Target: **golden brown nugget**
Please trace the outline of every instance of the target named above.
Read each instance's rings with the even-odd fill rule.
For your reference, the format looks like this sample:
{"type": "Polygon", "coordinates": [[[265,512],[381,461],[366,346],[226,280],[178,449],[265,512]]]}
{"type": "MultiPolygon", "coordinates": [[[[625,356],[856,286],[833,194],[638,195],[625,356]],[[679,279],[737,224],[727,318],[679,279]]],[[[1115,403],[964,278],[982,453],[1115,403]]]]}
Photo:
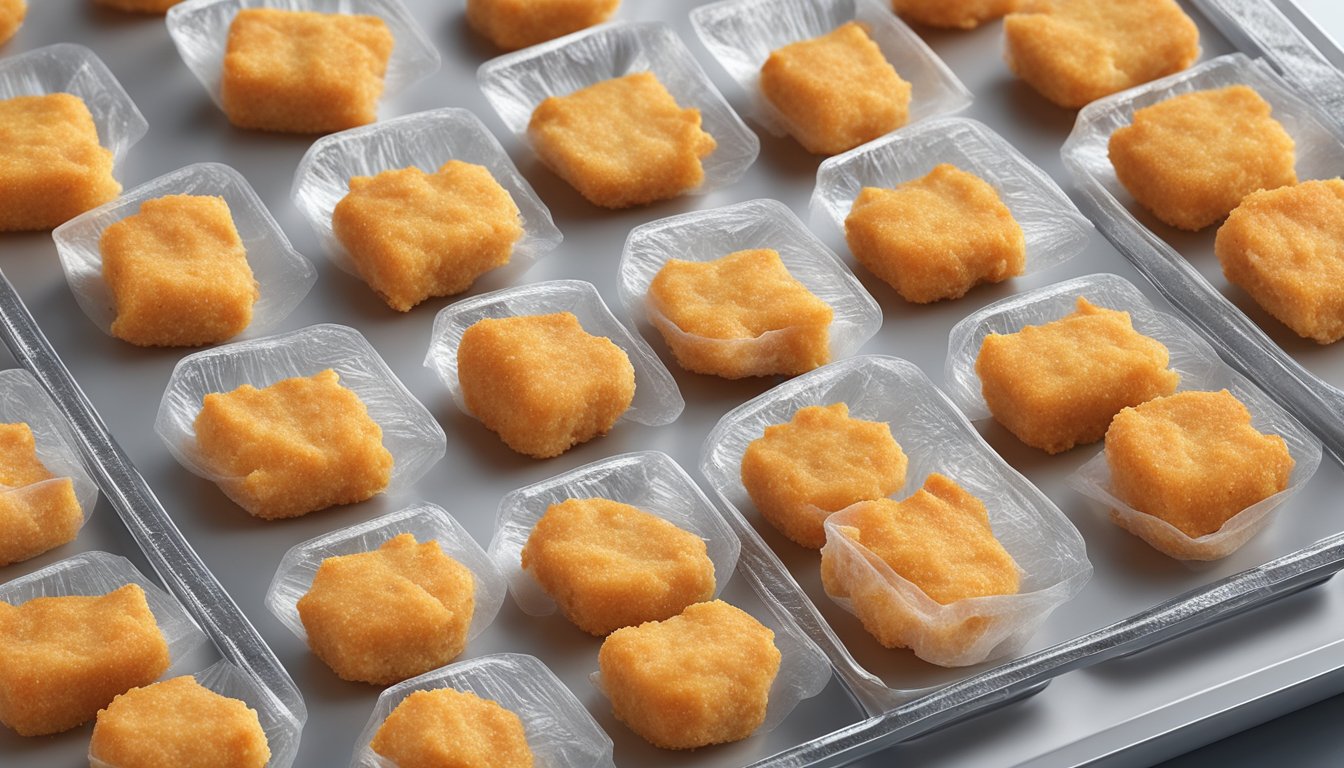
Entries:
{"type": "Polygon", "coordinates": [[[993,186],[977,176],[947,164],[940,164],[924,177],[906,182],[893,189],[865,187],[860,191],[845,222],[846,240],[856,259],[908,301],[920,303],[959,298],[980,283],[996,283],[1021,274],[1025,267],[1025,240],[1023,232],[993,186]]]}
{"type": "Polygon", "coordinates": [[[824,520],[830,514],[859,501],[884,497],[904,486],[909,459],[893,437],[888,424],[851,418],[845,402],[824,406],[810,406],[799,409],[788,423],[765,427],[763,436],[751,442],[744,453],[741,470],[742,482],[759,513],[789,539],[802,546],[818,550],[825,542],[824,520]]]}
{"type": "Polygon", "coordinates": [[[667,749],[690,749],[745,739],[763,723],[767,708],[769,692],[781,664],[781,655],[774,643],[774,633],[750,615],[724,601],[694,604],[673,618],[620,629],[608,636],[598,653],[602,688],[612,702],[614,716],[656,747],[667,749]]]}
{"type": "Polygon", "coordinates": [[[1098,2],[1094,0],[1021,0],[1019,11],[1005,17],[1005,57],[1011,70],[1047,99],[1064,108],[1078,108],[1100,98],[1184,70],[1194,63],[1199,54],[1199,29],[1174,0],[1126,0],[1122,2],[1098,2]]]}
{"type": "Polygon", "coordinates": [[[237,127],[291,133],[324,133],[344,130],[374,122],[394,39],[385,22],[376,16],[290,11],[268,8],[241,9],[230,25],[220,87],[223,108],[230,121],[237,127]]]}
{"type": "Polygon", "coordinates": [[[227,393],[207,393],[193,427],[202,464],[219,479],[218,484],[230,498],[254,516],[264,519],[291,518],[336,505],[363,501],[387,488],[394,460],[382,443],[382,432],[357,394],[341,385],[337,374],[329,369],[310,377],[287,378],[259,390],[247,384],[227,393]]]}
{"type": "Polygon", "coordinates": [[[1135,200],[1165,224],[1194,232],[1222,220],[1248,195],[1260,189],[1272,189],[1296,183],[1294,140],[1271,115],[1271,106],[1250,87],[1239,85],[1224,88],[1183,94],[1135,111],[1131,125],[1116,130],[1109,140],[1109,156],[1118,178],[1135,200]]]}
{"type": "Polygon", "coordinates": [[[523,234],[519,209],[506,191],[483,166],[452,160],[430,175],[414,167],[385,171],[372,177],[352,177],[348,194],[336,205],[332,218],[333,232],[349,253],[361,278],[392,308],[404,312],[429,298],[454,295],[468,289],[480,275],[508,263],[514,247],[523,234]]]}
{"type": "Polygon", "coordinates": [[[1344,181],[1337,179],[1304,182],[1295,186],[1254,192],[1242,200],[1216,234],[1215,250],[1227,279],[1247,292],[1263,308],[1302,337],[1327,345],[1344,337],[1344,181]]]}
{"type": "Polygon", "coordinates": [[[35,437],[26,423],[0,424],[0,567],[23,561],[72,541],[76,538],[84,519],[83,511],[75,494],[72,479],[67,477],[58,478],[49,471],[37,455],[35,437]]]}
{"type": "Polygon", "coordinates": [[[469,569],[444,553],[436,541],[417,543],[413,534],[401,534],[371,552],[325,558],[320,565],[309,590],[296,606],[313,652],[344,680],[386,686],[448,664],[464,650],[475,607],[475,578],[469,569]]]}
{"type": "Polygon", "coordinates": [[[66,92],[39,96],[22,96],[0,100],[0,202],[0,232],[51,229],[80,214],[114,199],[121,191],[121,186],[112,176],[113,154],[99,144],[97,129],[92,116],[83,100],[66,92]]]}
{"type": "Polygon", "coordinates": [[[95,4],[115,10],[126,12],[152,14],[164,14],[173,6],[183,0],[94,0],[95,4]]]}
{"type": "Polygon", "coordinates": [[[139,585],[129,584],[101,597],[70,596],[33,599],[17,607],[0,601],[0,722],[25,737],[61,733],[91,720],[118,695],[136,686],[149,685],[167,670],[170,662],[168,647],[139,585]]]}
{"type": "Polygon", "coordinates": [[[790,274],[775,249],[741,250],[707,263],[674,259],[668,261],[651,281],[647,297],[650,321],[658,328],[680,365],[691,371],[734,379],[751,376],[794,375],[809,371],[830,362],[829,337],[834,310],[790,274]],[[751,345],[722,343],[723,341],[754,341],[751,345]]]}
{"type": "Polygon", "coordinates": [[[849,22],[822,36],[789,44],[772,52],[760,71],[760,86],[765,97],[784,118],[789,132],[805,149],[816,154],[832,155],[843,152],[900,128],[908,121],[912,86],[899,76],[860,23],[849,22]]]}
{"type": "MultiPolygon", "coordinates": [[[[921,489],[901,502],[883,498],[859,503],[851,512],[850,524],[838,528],[839,533],[862,547],[937,603],[946,605],[965,599],[1018,593],[1021,575],[1014,560],[994,536],[985,504],[948,477],[936,473],[929,475],[921,489]]],[[[907,605],[882,578],[846,563],[829,545],[822,552],[821,573],[826,591],[837,598],[848,598],[865,629],[887,648],[912,648],[925,655],[953,654],[977,640],[987,624],[985,617],[971,617],[954,625],[933,627],[911,606],[907,605]]]]}
{"type": "Polygon", "coordinates": [[[566,617],[583,631],[600,637],[622,627],[670,618],[692,604],[713,598],[716,576],[703,539],[659,517],[627,504],[601,498],[569,499],[550,506],[533,529],[521,553],[522,566],[556,602],[566,617]]]}
{"type": "Polygon", "coordinates": [[[608,338],[588,334],[571,312],[480,320],[464,332],[457,353],[459,384],[468,410],[515,451],[538,459],[558,456],[578,444],[607,433],[633,401],[635,389],[634,369],[626,353],[608,338]]]}
{"type": "Polygon", "coordinates": [[[1026,444],[1053,454],[1102,439],[1113,417],[1123,408],[1174,392],[1180,376],[1168,368],[1170,354],[1162,343],[1135,331],[1129,313],[1095,306],[1078,296],[1075,311],[1061,319],[1008,334],[991,334],[983,340],[975,365],[985,399],[993,418],[1026,444]]]}
{"type": "Polygon", "coordinates": [[[118,768],[264,768],[272,755],[257,713],[242,701],[221,695],[200,685],[190,676],[182,676],[127,691],[118,696],[104,709],[98,712],[89,749],[90,756],[118,768]]]}
{"type": "Polygon", "coordinates": [[[14,36],[22,24],[26,16],[27,6],[26,0],[0,0],[0,45],[2,45],[14,36]]]}
{"type": "Polygon", "coordinates": [[[701,114],[697,108],[682,108],[652,72],[640,72],[594,84],[562,97],[548,97],[534,109],[527,132],[540,159],[594,205],[617,210],[677,196],[701,185],[704,175],[701,159],[711,154],[718,144],[713,137],[701,129],[701,114]]]}
{"type": "Polygon", "coordinates": [[[106,227],[99,241],[103,275],[117,314],[111,325],[112,335],[139,346],[197,346],[225,341],[248,328],[260,291],[247,260],[246,250],[224,198],[212,196],[170,195],[145,201],[138,212],[106,227]]]}
{"type": "Polygon", "coordinates": [[[1251,425],[1251,415],[1246,406],[1226,390],[1215,392],[1188,391],[1157,399],[1119,412],[1106,433],[1105,452],[1115,495],[1138,511],[1160,518],[1194,539],[1218,531],[1225,522],[1244,509],[1285,489],[1295,463],[1282,436],[1262,434],[1251,425]]]}
{"type": "Polygon", "coordinates": [[[892,4],[895,12],[910,21],[932,27],[955,29],[972,29],[985,22],[999,18],[1017,9],[1020,0],[893,0],[892,4]]]}
{"type": "Polygon", "coordinates": [[[619,6],[620,0],[467,0],[466,12],[468,22],[475,31],[506,51],[516,50],[550,40],[606,21],[619,6]]]}
{"type": "Polygon", "coordinates": [[[371,749],[401,768],[532,768],[535,759],[527,743],[523,723],[517,715],[494,702],[471,693],[446,688],[414,691],[392,711],[374,736],[370,744],[371,749]]]}

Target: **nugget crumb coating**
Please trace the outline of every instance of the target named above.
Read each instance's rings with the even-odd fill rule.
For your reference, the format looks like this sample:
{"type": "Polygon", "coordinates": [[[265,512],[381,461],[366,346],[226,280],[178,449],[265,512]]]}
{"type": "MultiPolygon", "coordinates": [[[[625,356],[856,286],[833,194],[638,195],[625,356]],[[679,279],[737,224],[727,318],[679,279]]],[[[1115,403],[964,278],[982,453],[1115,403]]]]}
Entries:
{"type": "Polygon", "coordinates": [[[523,235],[519,209],[509,194],[483,166],[452,160],[430,175],[414,167],[384,171],[372,177],[352,177],[348,193],[335,207],[332,218],[333,231],[348,252],[361,278],[392,308],[404,312],[431,297],[448,296],[466,291],[482,274],[508,263],[516,243],[523,235]]]}
{"type": "Polygon", "coordinates": [[[149,685],[167,670],[170,662],[168,646],[139,585],[129,584],[100,597],[71,596],[33,599],[17,607],[0,601],[0,722],[23,736],[40,736],[63,732],[87,722],[118,695],[136,686],[149,685]]]}
{"type": "Polygon", "coordinates": [[[1247,292],[1260,306],[1301,336],[1326,345],[1344,338],[1344,181],[1337,179],[1309,181],[1294,186],[1254,192],[1242,200],[1218,231],[1214,248],[1227,279],[1247,292]]]}
{"type": "Polygon", "coordinates": [[[634,369],[626,353],[608,338],[588,334],[571,312],[480,320],[464,332],[457,353],[459,383],[467,409],[515,451],[538,459],[558,456],[578,444],[607,433],[633,401],[635,389],[634,369]]]}
{"type": "Polygon", "coordinates": [[[1217,392],[1188,391],[1161,398],[1119,412],[1106,434],[1105,449],[1115,495],[1137,510],[1158,517],[1194,539],[1214,532],[1240,511],[1285,489],[1295,463],[1282,436],[1262,434],[1251,425],[1251,414],[1242,402],[1225,390],[1217,392]]]}
{"type": "Polygon", "coordinates": [[[909,459],[891,434],[889,424],[850,418],[848,406],[842,402],[826,406],[807,406],[797,411],[790,422],[766,427],[763,436],[749,443],[742,459],[741,480],[760,514],[784,535],[801,546],[818,549],[825,543],[824,519],[830,514],[862,500],[886,497],[904,486],[909,459]]]}
{"type": "Polygon", "coordinates": [[[556,602],[566,617],[583,631],[600,637],[620,628],[672,617],[692,604],[713,598],[716,576],[704,541],[699,536],[633,506],[601,498],[571,499],[550,506],[534,528],[521,553],[522,566],[556,602]]]}
{"type": "Polygon", "coordinates": [[[98,714],[89,749],[89,755],[117,768],[264,768],[270,759],[271,753],[257,713],[240,700],[223,696],[200,685],[190,676],[182,676],[143,687],[134,688],[118,696],[98,714]]]}
{"type": "Polygon", "coordinates": [[[1102,439],[1115,414],[1123,408],[1174,392],[1181,377],[1169,367],[1169,352],[1161,342],[1135,331],[1129,313],[1095,306],[1080,296],[1072,313],[1054,321],[1008,334],[991,333],[983,341],[975,364],[984,397],[994,419],[1028,445],[1053,454],[1102,439]]]}
{"type": "Polygon", "coordinates": [[[26,16],[27,4],[25,0],[0,0],[0,46],[12,38],[21,26],[26,16]]]}
{"type": "Polygon", "coordinates": [[[417,544],[413,534],[401,534],[371,552],[325,558],[320,565],[309,590],[298,602],[297,607],[312,651],[344,680],[388,686],[447,664],[465,649],[475,604],[475,578],[469,569],[444,553],[435,540],[417,544]]]}
{"type": "Polygon", "coordinates": [[[822,36],[789,44],[773,51],[761,69],[760,86],[764,95],[785,120],[789,133],[810,153],[828,155],[841,153],[900,128],[908,122],[912,85],[901,78],[859,22],[849,22],[822,36]]]}
{"type": "Polygon", "coordinates": [[[115,10],[134,13],[157,14],[164,14],[173,6],[183,0],[92,0],[95,4],[115,10]]]}
{"type": "Polygon", "coordinates": [[[524,726],[517,715],[496,703],[471,693],[448,689],[437,689],[430,691],[415,691],[394,709],[377,732],[370,745],[371,749],[401,768],[531,768],[535,761],[526,740],[524,726]]]}
{"type": "Polygon", "coordinates": [[[106,227],[99,241],[103,274],[117,314],[111,325],[112,335],[139,346],[197,346],[225,341],[246,329],[252,319],[254,306],[260,293],[226,200],[215,196],[170,195],[145,201],[138,212],[106,227]]]}
{"type": "Polygon", "coordinates": [[[393,458],[382,443],[382,432],[357,394],[341,385],[337,374],[329,369],[310,377],[287,378],[259,390],[247,384],[227,393],[207,393],[194,425],[200,460],[229,497],[254,516],[265,519],[296,517],[335,505],[360,502],[386,489],[392,473],[393,458]]]}
{"type": "Polygon", "coordinates": [[[1199,54],[1199,29],[1174,0],[1125,0],[1121,2],[1097,2],[1093,0],[1020,0],[1020,11],[1005,17],[1005,57],[1011,70],[1047,99],[1064,108],[1078,108],[1100,98],[1184,70],[1194,63],[1199,54]]]}
{"type": "Polygon", "coordinates": [[[606,21],[619,6],[620,0],[467,0],[466,17],[472,28],[499,48],[510,51],[538,44],[606,21]]]}
{"type": "Polygon", "coordinates": [[[1020,0],[893,0],[892,4],[895,12],[910,21],[931,27],[968,30],[977,27],[981,24],[1001,17],[1017,9],[1020,0]]]}
{"type": "Polygon", "coordinates": [[[98,133],[92,115],[82,99],[66,92],[38,96],[22,96],[0,100],[0,202],[0,232],[51,229],[80,214],[114,199],[123,189],[112,175],[113,153],[99,144],[98,133]]]}
{"type": "Polygon", "coordinates": [[[527,131],[537,154],[550,168],[596,206],[619,209],[674,197],[700,186],[705,176],[701,160],[711,154],[718,144],[713,137],[701,129],[701,112],[694,108],[682,108],[652,72],[640,72],[590,85],[566,96],[545,98],[534,110],[527,131]]]}
{"type": "Polygon", "coordinates": [[[947,164],[940,164],[924,177],[902,183],[893,189],[864,187],[858,195],[845,222],[846,240],[858,262],[891,286],[908,302],[922,303],[959,298],[980,283],[996,283],[1021,274],[1025,267],[1025,238],[1022,230],[993,186],[977,176],[947,164]]]}
{"type": "Polygon", "coordinates": [[[701,262],[672,259],[665,264],[650,283],[647,299],[650,320],[659,330],[681,366],[695,372],[735,379],[751,376],[797,375],[830,362],[829,339],[834,310],[791,275],[774,249],[740,250],[713,261],[701,262]],[[725,345],[720,342],[741,340],[755,343],[725,345]]]}
{"type": "Polygon", "coordinates": [[[679,615],[669,619],[621,629],[606,637],[598,654],[603,689],[612,702],[614,716],[656,747],[667,749],[689,749],[746,739],[765,719],[769,692],[781,664],[781,654],[774,644],[774,632],[743,611],[719,600],[689,606],[679,615]]]}
{"type": "Polygon", "coordinates": [[[1131,124],[1116,130],[1109,140],[1109,156],[1118,178],[1136,201],[1164,223],[1185,230],[1196,231],[1222,220],[1251,192],[1296,184],[1294,140],[1271,115],[1271,107],[1256,91],[1242,84],[1219,89],[1182,94],[1136,111],[1131,124]]]}
{"type": "Polygon", "coordinates": [[[223,108],[230,121],[238,127],[278,132],[325,133],[348,129],[374,122],[394,39],[385,22],[376,16],[279,10],[271,8],[248,8],[240,11],[230,25],[220,87],[223,108]]]}
{"type": "Polygon", "coordinates": [[[75,493],[72,479],[68,477],[56,478],[45,466],[37,455],[35,438],[27,423],[0,424],[0,567],[28,559],[74,540],[84,520],[83,512],[75,493]]]}

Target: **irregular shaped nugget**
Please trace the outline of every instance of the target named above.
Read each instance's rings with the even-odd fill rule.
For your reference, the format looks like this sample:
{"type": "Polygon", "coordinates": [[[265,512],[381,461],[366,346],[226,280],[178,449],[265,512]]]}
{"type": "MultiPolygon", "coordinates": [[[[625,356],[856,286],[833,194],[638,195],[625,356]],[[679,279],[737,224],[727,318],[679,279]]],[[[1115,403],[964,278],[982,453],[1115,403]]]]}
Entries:
{"type": "Polygon", "coordinates": [[[1258,190],[1296,184],[1294,140],[1271,115],[1271,106],[1254,90],[1242,84],[1224,88],[1183,94],[1135,111],[1132,124],[1116,130],[1109,140],[1109,156],[1118,178],[1136,201],[1164,223],[1195,232],[1226,217],[1246,196],[1258,190]]]}
{"type": "Polygon", "coordinates": [[[46,467],[37,455],[35,437],[26,423],[0,424],[0,567],[22,561],[72,541],[76,538],[85,517],[74,491],[72,478],[67,477],[57,478],[46,467]]]}
{"type": "Polygon", "coordinates": [[[716,576],[704,539],[654,515],[633,506],[602,498],[568,499],[550,506],[535,526],[522,551],[522,568],[533,576],[545,592],[553,598],[567,618],[585,632],[601,637],[619,628],[673,617],[692,604],[713,598],[716,576]]]}
{"type": "Polygon", "coordinates": [[[899,76],[861,24],[849,22],[822,36],[789,44],[773,51],[761,69],[760,84],[763,94],[783,118],[790,134],[811,153],[831,155],[843,152],[900,128],[908,121],[912,86],[899,76]]]}
{"type": "Polygon", "coordinates": [[[468,21],[474,30],[504,50],[516,50],[550,40],[606,21],[619,6],[620,0],[467,0],[466,12],[468,21]]]}
{"type": "Polygon", "coordinates": [[[765,427],[763,436],[749,443],[742,460],[741,478],[751,500],[763,517],[788,538],[802,546],[818,550],[825,542],[824,519],[832,513],[859,501],[885,497],[904,486],[909,459],[893,437],[888,424],[851,418],[845,402],[824,406],[810,406],[799,409],[789,423],[765,427]]]}
{"type": "Polygon", "coordinates": [[[750,615],[724,601],[694,604],[673,618],[620,629],[608,636],[598,652],[602,688],[612,702],[614,716],[656,747],[667,749],[690,749],[745,739],[763,723],[767,708],[769,692],[781,664],[781,655],[774,643],[774,633],[750,615]]]}
{"type": "Polygon", "coordinates": [[[339,131],[374,122],[384,84],[383,79],[395,41],[385,22],[376,16],[279,10],[272,8],[249,8],[240,10],[230,25],[220,87],[223,108],[230,121],[238,127],[280,132],[321,133],[339,131]]]}
{"type": "Polygon", "coordinates": [[[61,733],[91,720],[118,695],[134,687],[148,685],[165,672],[170,662],[168,647],[139,585],[130,584],[100,597],[69,596],[33,599],[17,607],[0,601],[0,722],[25,737],[61,733]]]}
{"type": "Polygon", "coordinates": [[[287,378],[259,390],[247,384],[227,393],[208,393],[194,424],[198,451],[203,465],[217,477],[222,490],[249,513],[263,519],[296,517],[335,505],[360,502],[384,490],[390,479],[394,459],[382,443],[382,432],[357,394],[341,385],[337,374],[329,369],[310,377],[287,378]]]}
{"type": "Polygon", "coordinates": [[[705,177],[701,160],[713,152],[718,142],[701,128],[701,114],[697,108],[682,108],[652,72],[640,72],[600,82],[562,97],[548,97],[534,109],[527,131],[539,158],[592,203],[605,208],[620,209],[674,197],[699,186],[705,177]]]}
{"type": "Polygon", "coordinates": [[[418,544],[413,534],[401,534],[371,552],[325,558],[319,567],[309,590],[296,604],[312,651],[344,680],[387,686],[447,664],[464,651],[475,605],[475,578],[469,569],[444,553],[435,540],[418,544]]]}
{"type": "Polygon", "coordinates": [[[986,402],[994,419],[1027,444],[1053,454],[1102,439],[1113,417],[1123,409],[1174,392],[1180,376],[1168,368],[1169,352],[1163,344],[1134,330],[1129,313],[1098,307],[1079,296],[1075,311],[1061,319],[1008,334],[991,334],[983,340],[975,365],[986,402]]]}
{"type": "Polygon", "coordinates": [[[351,178],[348,193],[336,206],[332,218],[333,232],[347,250],[360,276],[392,308],[404,312],[430,297],[448,296],[467,290],[480,275],[508,263],[514,247],[523,234],[519,209],[508,193],[484,166],[451,160],[431,175],[414,167],[384,171],[372,177],[351,178]]]}
{"type": "MultiPolygon", "coordinates": [[[[847,523],[836,530],[942,606],[970,598],[1017,594],[1021,576],[1014,560],[994,536],[985,504],[948,477],[936,473],[929,475],[921,489],[901,502],[885,499],[862,502],[845,513],[847,523]]],[[[865,629],[887,648],[911,648],[922,658],[934,660],[955,655],[978,639],[988,624],[984,616],[972,616],[955,624],[932,625],[863,558],[854,558],[830,542],[822,552],[821,572],[825,589],[831,596],[849,600],[865,629]]]]}
{"type": "Polygon", "coordinates": [[[658,328],[680,364],[690,371],[736,379],[749,376],[796,375],[830,362],[829,335],[834,310],[790,274],[775,249],[740,250],[713,261],[701,262],[672,259],[664,265],[650,283],[647,298],[650,321],[658,328]]]}
{"type": "Polygon", "coordinates": [[[916,23],[932,27],[956,29],[972,29],[987,21],[999,18],[1017,9],[1020,0],[893,0],[893,9],[901,16],[916,23]]]}
{"type": "Polygon", "coordinates": [[[0,201],[0,232],[51,229],[80,214],[115,198],[123,188],[112,176],[113,154],[99,144],[97,129],[92,116],[82,99],[66,92],[38,96],[22,96],[0,100],[0,201]]]}
{"type": "MultiPolygon", "coordinates": [[[[1194,539],[1214,532],[1242,510],[1285,489],[1295,463],[1282,436],[1262,434],[1251,425],[1251,414],[1242,402],[1225,390],[1217,392],[1188,391],[1157,399],[1119,412],[1106,433],[1105,452],[1115,495],[1138,511],[1160,518],[1194,539]]],[[[1112,517],[1124,526],[1122,518],[1112,517]]]]}
{"type": "Polygon", "coordinates": [[[993,186],[977,176],[947,164],[940,164],[924,177],[902,183],[893,189],[863,187],[845,221],[846,240],[856,259],[910,302],[923,303],[959,298],[979,283],[996,283],[1021,274],[1025,266],[1025,240],[1023,232],[993,186]]]}
{"type": "Polygon", "coordinates": [[[95,4],[116,10],[125,12],[155,14],[164,14],[173,6],[183,0],[94,0],[95,4]]]}
{"type": "Polygon", "coordinates": [[[1005,17],[1005,57],[1011,70],[1051,102],[1066,108],[1079,108],[1099,98],[1187,69],[1199,56],[1199,35],[1197,27],[1174,0],[1126,0],[1122,2],[1096,2],[1092,0],[1023,0],[1020,12],[1005,17]]]}
{"type": "Polygon", "coordinates": [[[459,383],[467,409],[515,451],[538,459],[558,456],[575,445],[605,434],[631,405],[635,390],[634,370],[626,353],[609,339],[588,334],[571,312],[480,320],[464,332],[457,353],[459,383]]]}
{"type": "Polygon", "coordinates": [[[1214,248],[1227,279],[1247,292],[1260,306],[1301,336],[1326,345],[1344,338],[1344,181],[1337,179],[1304,182],[1295,186],[1254,192],[1242,200],[1218,231],[1214,248]]]}
{"type": "Polygon", "coordinates": [[[127,691],[116,697],[106,708],[98,712],[89,749],[90,756],[117,768],[264,768],[272,756],[256,711],[240,700],[224,696],[200,685],[190,676],[182,676],[127,691]]]}
{"type": "Polygon", "coordinates": [[[226,201],[218,196],[170,195],[143,202],[138,212],[106,227],[99,241],[103,275],[117,312],[110,329],[113,335],[138,346],[196,346],[225,341],[247,328],[260,292],[226,201]]]}
{"type": "Polygon", "coordinates": [[[27,4],[25,0],[0,0],[0,46],[12,38],[22,24],[26,16],[27,4]]]}
{"type": "Polygon", "coordinates": [[[523,723],[517,715],[493,701],[481,698],[472,693],[448,689],[413,692],[394,709],[373,737],[370,747],[399,768],[532,768],[534,757],[526,741],[523,723]]]}

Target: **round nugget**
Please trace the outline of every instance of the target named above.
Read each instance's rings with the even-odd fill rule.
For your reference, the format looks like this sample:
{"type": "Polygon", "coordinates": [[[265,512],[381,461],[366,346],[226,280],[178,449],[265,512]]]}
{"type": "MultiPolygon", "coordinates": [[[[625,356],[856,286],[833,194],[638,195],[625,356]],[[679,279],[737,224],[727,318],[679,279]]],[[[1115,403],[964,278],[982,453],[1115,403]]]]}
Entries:
{"type": "Polygon", "coordinates": [[[190,676],[184,676],[127,691],[98,713],[89,748],[90,756],[116,768],[263,768],[270,761],[271,753],[256,711],[239,700],[223,696],[200,685],[190,676]]]}
{"type": "Polygon", "coordinates": [[[0,46],[15,35],[25,19],[27,8],[26,0],[0,0],[0,46]]]}
{"type": "Polygon", "coordinates": [[[481,698],[472,693],[447,688],[428,691],[415,691],[398,705],[384,721],[370,743],[371,749],[400,768],[531,768],[535,760],[527,742],[523,724],[518,716],[495,702],[481,698]]]}
{"type": "Polygon", "coordinates": [[[133,13],[156,14],[163,15],[173,6],[183,0],[94,0],[94,4],[115,10],[133,13]]]}
{"type": "Polygon", "coordinates": [[[987,21],[999,18],[1017,8],[1019,0],[893,0],[892,5],[896,13],[913,22],[932,27],[958,29],[972,29],[987,21]]]}

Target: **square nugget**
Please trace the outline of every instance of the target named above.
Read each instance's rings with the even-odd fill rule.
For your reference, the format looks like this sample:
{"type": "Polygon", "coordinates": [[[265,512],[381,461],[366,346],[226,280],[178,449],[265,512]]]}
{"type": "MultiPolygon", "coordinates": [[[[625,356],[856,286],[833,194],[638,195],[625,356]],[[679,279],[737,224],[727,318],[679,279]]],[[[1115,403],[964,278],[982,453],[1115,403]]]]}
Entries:
{"type": "Polygon", "coordinates": [[[526,731],[518,715],[495,702],[472,693],[445,688],[413,691],[388,716],[373,737],[369,748],[399,768],[533,768],[534,756],[526,740],[526,731]]]}
{"type": "Polygon", "coordinates": [[[173,6],[177,4],[183,0],[94,0],[95,4],[115,10],[125,12],[135,13],[156,14],[160,15],[164,14],[173,6]]]}
{"type": "Polygon", "coordinates": [[[772,52],[760,71],[760,86],[765,97],[783,117],[790,133],[810,153],[829,155],[841,153],[900,128],[908,121],[912,86],[900,77],[861,24],[849,22],[817,38],[792,43],[772,52]]]}
{"type": "Polygon", "coordinates": [[[83,522],[83,511],[75,494],[72,479],[68,477],[56,478],[43,464],[37,454],[35,437],[26,423],[0,424],[0,567],[23,561],[74,540],[83,522]]]}
{"type": "Polygon", "coordinates": [[[121,186],[112,176],[113,153],[101,145],[92,115],[82,99],[66,92],[38,96],[22,96],[0,100],[0,202],[0,232],[51,229],[78,215],[113,199],[121,192],[121,186]]]}
{"type": "Polygon", "coordinates": [[[532,46],[606,21],[619,6],[620,0],[467,0],[466,12],[468,21],[474,30],[502,49],[510,51],[532,46]]]}
{"type": "Polygon", "coordinates": [[[230,25],[220,87],[223,108],[230,121],[238,127],[280,132],[323,133],[343,130],[374,122],[394,39],[385,22],[376,16],[279,10],[272,8],[249,8],[240,11],[230,25]]]}
{"type": "Polygon", "coordinates": [[[985,22],[999,18],[1017,9],[1020,0],[893,0],[893,9],[901,16],[916,23],[931,27],[970,30],[985,22]]]}

